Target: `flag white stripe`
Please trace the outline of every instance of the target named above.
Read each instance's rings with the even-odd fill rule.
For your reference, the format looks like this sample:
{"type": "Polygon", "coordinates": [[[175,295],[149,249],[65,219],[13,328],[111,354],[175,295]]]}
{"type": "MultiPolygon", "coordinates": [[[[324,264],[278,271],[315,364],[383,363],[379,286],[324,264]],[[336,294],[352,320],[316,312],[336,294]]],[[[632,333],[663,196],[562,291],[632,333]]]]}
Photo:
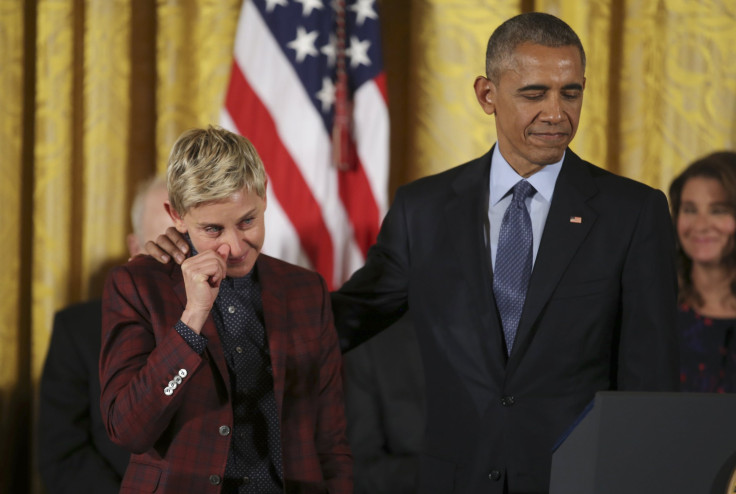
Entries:
{"type": "Polygon", "coordinates": [[[354,94],[354,118],[356,142],[359,157],[371,187],[372,193],[379,210],[380,220],[385,214],[388,202],[388,193],[387,189],[389,168],[389,130],[388,125],[389,119],[388,110],[382,95],[376,83],[372,81],[363,85],[354,94]]]}

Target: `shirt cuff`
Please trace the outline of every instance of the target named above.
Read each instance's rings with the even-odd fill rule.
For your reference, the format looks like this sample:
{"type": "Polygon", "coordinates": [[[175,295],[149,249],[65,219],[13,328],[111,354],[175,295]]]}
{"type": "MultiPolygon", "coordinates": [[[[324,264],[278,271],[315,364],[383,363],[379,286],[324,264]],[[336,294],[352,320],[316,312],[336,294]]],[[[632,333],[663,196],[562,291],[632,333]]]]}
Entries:
{"type": "Polygon", "coordinates": [[[195,352],[201,355],[207,346],[207,338],[195,332],[180,320],[175,325],[175,329],[179,334],[195,352]]]}

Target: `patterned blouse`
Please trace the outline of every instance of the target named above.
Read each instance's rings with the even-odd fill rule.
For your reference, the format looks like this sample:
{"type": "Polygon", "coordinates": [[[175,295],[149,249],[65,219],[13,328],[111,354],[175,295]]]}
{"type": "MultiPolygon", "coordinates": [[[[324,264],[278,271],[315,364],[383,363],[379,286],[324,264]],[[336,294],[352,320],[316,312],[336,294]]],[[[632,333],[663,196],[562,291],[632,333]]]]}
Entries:
{"type": "Polygon", "coordinates": [[[678,307],[678,329],[680,336],[681,365],[680,369],[680,386],[682,391],[700,392],[732,393],[736,391],[736,319],[716,319],[703,316],[697,313],[685,303],[678,307]]]}

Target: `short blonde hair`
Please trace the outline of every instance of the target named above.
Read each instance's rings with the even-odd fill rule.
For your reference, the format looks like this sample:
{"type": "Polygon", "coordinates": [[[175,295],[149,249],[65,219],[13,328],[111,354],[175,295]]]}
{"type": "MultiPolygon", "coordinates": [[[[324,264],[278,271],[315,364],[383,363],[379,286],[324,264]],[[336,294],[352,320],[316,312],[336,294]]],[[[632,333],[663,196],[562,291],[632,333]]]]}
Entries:
{"type": "Polygon", "coordinates": [[[260,197],[265,199],[266,189],[266,173],[262,162],[253,145],[244,137],[217,126],[210,126],[205,129],[192,129],[185,132],[179,137],[173,147],[169,158],[167,170],[167,184],[170,204],[182,216],[192,208],[205,203],[224,199],[246,187],[249,192],[254,192],[260,197]]]}

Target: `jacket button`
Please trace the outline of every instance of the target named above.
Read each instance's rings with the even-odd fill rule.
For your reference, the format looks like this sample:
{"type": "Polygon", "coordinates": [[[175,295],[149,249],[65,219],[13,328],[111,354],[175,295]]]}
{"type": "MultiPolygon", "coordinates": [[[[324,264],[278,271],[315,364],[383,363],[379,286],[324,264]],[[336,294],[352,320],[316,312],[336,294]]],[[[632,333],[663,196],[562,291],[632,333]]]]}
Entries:
{"type": "Polygon", "coordinates": [[[219,433],[221,436],[225,436],[229,435],[231,431],[230,427],[226,425],[223,425],[219,427],[219,433]]]}
{"type": "Polygon", "coordinates": [[[186,377],[187,375],[187,371],[184,369],[180,369],[178,372],[179,375],[182,379],[186,377]]]}
{"type": "Polygon", "coordinates": [[[501,472],[497,470],[494,470],[490,472],[489,476],[488,476],[490,480],[495,481],[497,481],[501,479],[501,472]]]}
{"type": "Polygon", "coordinates": [[[164,394],[167,396],[171,396],[173,394],[173,390],[169,387],[165,387],[167,388],[164,388],[164,394]]]}
{"type": "Polygon", "coordinates": [[[221,483],[221,479],[219,475],[210,475],[209,478],[209,482],[213,485],[218,485],[221,483]]]}
{"type": "Polygon", "coordinates": [[[506,396],[501,399],[501,402],[502,406],[509,407],[507,406],[512,406],[515,402],[514,396],[506,396]]]}

